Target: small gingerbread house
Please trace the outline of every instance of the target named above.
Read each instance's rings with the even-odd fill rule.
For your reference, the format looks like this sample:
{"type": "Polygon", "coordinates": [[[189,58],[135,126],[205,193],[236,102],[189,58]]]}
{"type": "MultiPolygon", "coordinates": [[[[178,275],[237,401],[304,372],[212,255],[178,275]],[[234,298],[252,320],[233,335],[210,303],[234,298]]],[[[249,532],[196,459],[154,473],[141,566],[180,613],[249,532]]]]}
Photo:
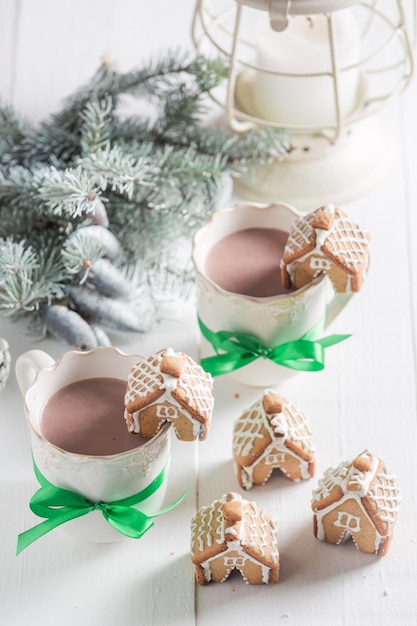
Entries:
{"type": "Polygon", "coordinates": [[[148,438],[153,437],[167,421],[171,423],[179,440],[187,441],[206,439],[211,420],[214,402],[212,391],[213,383],[211,375],[205,372],[193,359],[183,352],[175,353],[172,349],[167,348],[140,360],[132,369],[128,378],[125,396],[125,418],[130,432],[139,433],[148,438]]]}
{"type": "Polygon", "coordinates": [[[346,538],[350,536],[359,550],[383,556],[387,553],[392,538],[400,501],[400,493],[393,476],[383,462],[367,450],[351,461],[343,462],[335,469],[330,467],[319,482],[318,487],[313,493],[312,508],[314,512],[314,534],[320,540],[339,545],[346,538]]]}
{"type": "Polygon", "coordinates": [[[368,258],[369,234],[349,218],[344,211],[331,205],[320,208],[300,218],[292,225],[281,262],[281,278],[283,285],[287,288],[298,289],[308,284],[321,273],[327,274],[332,283],[336,293],[347,293],[359,291],[363,281],[369,262],[368,258]]]}
{"type": "Polygon", "coordinates": [[[236,420],[233,431],[233,450],[236,474],[240,485],[245,489],[249,489],[255,484],[264,484],[269,478],[274,468],[278,468],[289,478],[294,481],[310,478],[314,475],[315,461],[315,449],[311,441],[310,434],[306,416],[289,401],[274,391],[265,390],[262,397],[236,420]]]}
{"type": "Polygon", "coordinates": [[[222,582],[228,578],[232,570],[237,569],[248,584],[277,583],[279,576],[279,558],[276,521],[265,510],[258,508],[255,503],[246,501],[238,493],[229,493],[208,506],[203,507],[192,519],[191,528],[191,559],[194,565],[197,583],[204,585],[211,581],[222,582]]]}

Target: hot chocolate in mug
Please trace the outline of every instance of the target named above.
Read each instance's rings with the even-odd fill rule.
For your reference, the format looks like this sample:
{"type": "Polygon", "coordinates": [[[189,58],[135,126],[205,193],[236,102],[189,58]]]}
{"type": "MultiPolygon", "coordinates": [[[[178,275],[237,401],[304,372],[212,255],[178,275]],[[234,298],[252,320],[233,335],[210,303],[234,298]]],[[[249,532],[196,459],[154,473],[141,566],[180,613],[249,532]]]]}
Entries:
{"type": "MultiPolygon", "coordinates": [[[[227,242],[232,245],[231,235],[245,233],[274,232],[280,239],[283,247],[293,222],[302,216],[292,206],[283,203],[266,206],[252,203],[241,203],[215,212],[209,222],[198,231],[194,237],[192,256],[197,286],[197,309],[201,333],[200,350],[200,359],[203,366],[214,375],[230,371],[233,378],[243,384],[262,387],[279,385],[301,369],[321,369],[313,362],[315,353],[323,353],[324,348],[340,341],[347,336],[337,335],[314,345],[311,339],[318,337],[338,314],[353,294],[336,294],[328,277],[322,273],[309,284],[293,292],[282,288],[271,294],[266,284],[264,292],[249,294],[239,290],[239,285],[246,283],[239,274],[239,247],[235,252],[218,246],[219,242],[227,242]],[[235,275],[228,276],[228,256],[234,255],[235,275]],[[301,354],[305,347],[308,354],[301,354]]],[[[279,260],[274,270],[279,278],[279,260]]],[[[254,237],[248,245],[256,245],[254,237]]],[[[268,263],[268,255],[264,254],[268,263]]]]}
{"type": "MultiPolygon", "coordinates": [[[[47,415],[46,409],[49,405],[49,431],[60,441],[61,434],[59,418],[63,408],[67,414],[67,421],[76,420],[76,401],[75,390],[102,383],[110,388],[112,382],[127,381],[129,373],[140,357],[125,354],[113,347],[100,347],[87,352],[67,351],[56,362],[42,350],[31,350],[21,355],[16,362],[16,376],[24,401],[24,408],[31,437],[31,443],[35,472],[47,498],[53,503],[48,509],[42,503],[42,488],[31,501],[32,511],[44,510],[52,518],[44,524],[54,526],[54,501],[64,496],[60,515],[68,513],[70,519],[59,527],[77,537],[94,542],[109,542],[121,539],[125,535],[137,537],[137,521],[142,530],[152,525],[151,519],[159,512],[165,494],[170,452],[170,425],[165,425],[151,440],[144,440],[140,436],[128,433],[124,420],[122,398],[120,411],[115,411],[114,420],[121,420],[117,428],[124,443],[114,449],[110,447],[111,454],[95,454],[73,451],[87,443],[81,440],[72,444],[71,451],[60,447],[45,437],[42,424],[47,415]],[[80,508],[81,514],[71,520],[72,506],[80,508]]],[[[19,551],[30,541],[23,532],[19,551]]],[[[91,440],[91,445],[113,445],[113,440],[101,444],[91,440]]],[[[97,441],[102,434],[97,427],[97,441]]],[[[94,405],[88,408],[93,416],[94,405]]],[[[113,433],[108,439],[114,439],[113,433]]]]}

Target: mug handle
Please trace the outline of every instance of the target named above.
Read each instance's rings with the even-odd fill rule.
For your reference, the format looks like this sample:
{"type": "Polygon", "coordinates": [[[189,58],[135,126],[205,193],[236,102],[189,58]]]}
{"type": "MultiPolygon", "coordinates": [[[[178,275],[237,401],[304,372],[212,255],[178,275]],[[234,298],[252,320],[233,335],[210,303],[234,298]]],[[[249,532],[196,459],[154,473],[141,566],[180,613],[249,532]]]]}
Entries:
{"type": "Polygon", "coordinates": [[[54,366],[55,362],[53,358],[45,352],[40,350],[35,349],[26,352],[19,356],[16,362],[15,367],[16,377],[22,396],[26,394],[27,390],[32,386],[40,370],[54,366]]]}
{"type": "Polygon", "coordinates": [[[353,296],[352,292],[346,293],[337,293],[333,291],[333,297],[331,297],[327,303],[326,310],[326,329],[339,314],[353,296]]]}

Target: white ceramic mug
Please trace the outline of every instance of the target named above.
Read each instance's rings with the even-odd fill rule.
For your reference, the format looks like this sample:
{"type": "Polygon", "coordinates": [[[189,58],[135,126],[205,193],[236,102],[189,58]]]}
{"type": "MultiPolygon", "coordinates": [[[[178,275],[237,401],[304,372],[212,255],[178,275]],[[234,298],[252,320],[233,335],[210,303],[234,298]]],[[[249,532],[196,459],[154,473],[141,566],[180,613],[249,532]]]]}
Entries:
{"type": "MultiPolygon", "coordinates": [[[[94,502],[111,502],[131,496],[145,489],[159,475],[169,462],[170,444],[170,425],[165,425],[153,439],[131,450],[107,456],[92,456],[69,452],[54,445],[44,438],[40,429],[40,421],[43,409],[49,398],[61,388],[75,381],[99,377],[126,379],[131,369],[139,359],[139,355],[127,355],[113,347],[99,347],[87,352],[68,351],[56,362],[42,350],[31,350],[21,355],[16,362],[16,374],[18,383],[24,399],[24,406],[31,437],[33,458],[42,475],[55,486],[75,492],[94,502]]],[[[60,528],[79,538],[96,542],[109,542],[119,540],[124,536],[110,525],[98,509],[62,524],[60,528]]],[[[166,480],[154,493],[136,507],[148,515],[160,509],[166,490],[166,480]]]]}
{"type": "MultiPolygon", "coordinates": [[[[299,339],[318,324],[325,317],[327,326],[333,320],[350,298],[352,294],[336,294],[328,277],[322,274],[310,284],[296,291],[271,297],[253,297],[229,292],[212,281],[206,274],[205,266],[208,253],[219,240],[237,231],[252,228],[275,228],[289,232],[293,222],[301,216],[292,206],[283,203],[266,206],[253,203],[239,203],[233,207],[220,210],[214,213],[210,221],[197,232],[194,238],[192,255],[197,285],[197,309],[199,317],[205,326],[213,332],[224,330],[245,333],[256,337],[265,348],[271,348],[286,342],[299,339]]],[[[268,359],[261,358],[234,371],[230,375],[239,382],[249,385],[262,387],[275,386],[294,375],[296,370],[277,364],[268,359]]],[[[212,356],[215,352],[212,345],[201,335],[200,350],[200,358],[212,356]]]]}

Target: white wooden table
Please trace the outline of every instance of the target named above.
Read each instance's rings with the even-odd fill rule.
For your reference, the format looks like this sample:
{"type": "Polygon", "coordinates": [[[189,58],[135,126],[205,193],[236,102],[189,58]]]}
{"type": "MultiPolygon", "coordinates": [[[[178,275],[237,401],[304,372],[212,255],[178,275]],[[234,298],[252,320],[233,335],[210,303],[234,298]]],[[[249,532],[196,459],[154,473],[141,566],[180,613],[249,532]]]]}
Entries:
{"type": "MultiPolygon", "coordinates": [[[[184,502],[159,520],[140,541],[128,540],[106,545],[83,544],[57,529],[15,557],[16,535],[36,522],[27,505],[36,487],[31,465],[29,436],[14,373],[0,396],[0,623],[6,626],[23,626],[27,624],[96,626],[226,624],[252,625],[288,624],[292,626],[413,625],[417,623],[417,425],[416,414],[417,388],[417,270],[417,121],[417,82],[390,108],[388,117],[394,139],[386,148],[395,151],[394,167],[376,189],[345,206],[347,211],[372,233],[372,264],[364,288],[333,325],[334,332],[352,332],[351,339],[328,350],[324,372],[298,375],[284,391],[310,417],[318,459],[315,479],[294,485],[280,475],[246,495],[278,517],[280,533],[281,577],[277,586],[247,586],[237,574],[226,582],[197,589],[189,556],[190,520],[196,509],[238,487],[233,471],[231,452],[232,423],[242,410],[259,397],[259,389],[243,388],[227,378],[215,379],[215,413],[208,441],[187,445],[174,441],[167,502],[191,485],[191,492],[184,502]],[[325,468],[356,455],[367,447],[384,459],[396,476],[404,497],[390,553],[382,559],[358,552],[352,544],[336,547],[320,543],[312,536],[311,492],[325,468]]],[[[35,123],[57,108],[62,98],[90,77],[104,54],[111,54],[123,70],[139,64],[155,51],[172,45],[191,46],[190,29],[194,1],[86,0],[0,0],[0,95],[35,123]]],[[[194,310],[190,304],[178,319],[145,336],[117,336],[118,346],[125,351],[145,354],[168,345],[196,356],[197,335],[194,310]]],[[[31,347],[40,347],[56,358],[66,348],[50,339],[35,345],[23,325],[0,319],[0,335],[8,339],[13,359],[31,347]]]]}

